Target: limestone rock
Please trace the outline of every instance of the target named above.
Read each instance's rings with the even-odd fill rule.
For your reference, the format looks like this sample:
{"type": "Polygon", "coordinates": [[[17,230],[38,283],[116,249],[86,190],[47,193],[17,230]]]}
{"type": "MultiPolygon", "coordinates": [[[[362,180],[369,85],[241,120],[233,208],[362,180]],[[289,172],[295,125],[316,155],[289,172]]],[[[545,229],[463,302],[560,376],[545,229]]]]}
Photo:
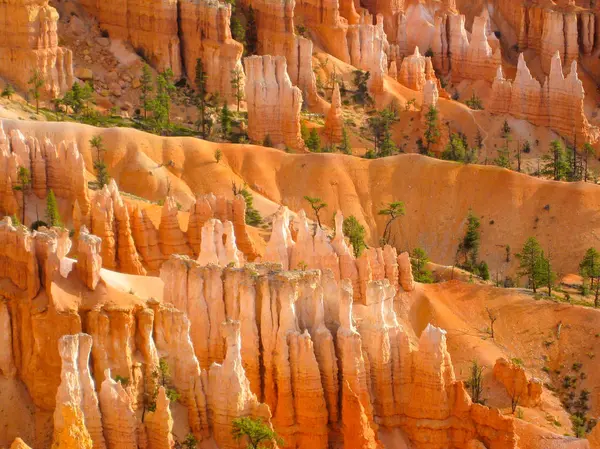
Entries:
{"type": "Polygon", "coordinates": [[[155,411],[150,411],[146,414],[144,423],[146,428],[148,441],[148,449],[172,449],[175,443],[172,435],[173,421],[169,406],[170,402],[166,395],[165,387],[159,386],[155,411]]]}
{"type": "Polygon", "coordinates": [[[0,305],[0,373],[5,377],[13,377],[16,373],[16,369],[13,358],[12,337],[11,320],[7,305],[5,301],[1,301],[0,305]]]}
{"type": "Polygon", "coordinates": [[[102,249],[101,238],[90,234],[84,226],[79,233],[78,245],[77,249],[78,257],[76,265],[78,273],[80,278],[89,289],[94,290],[100,279],[100,270],[102,266],[101,247],[102,249]]]}
{"type": "Polygon", "coordinates": [[[116,382],[111,378],[110,371],[105,373],[105,379],[101,386],[99,397],[104,433],[109,448],[136,448],[138,445],[137,417],[133,408],[131,398],[120,382],[116,382]]]}
{"type": "Polygon", "coordinates": [[[493,113],[512,115],[517,118],[527,120],[538,126],[548,126],[564,136],[571,136],[575,134],[579,142],[596,142],[600,135],[600,130],[590,124],[584,114],[583,107],[584,92],[582,83],[579,79],[577,73],[577,62],[573,61],[569,75],[564,77],[562,71],[561,57],[557,50],[553,58],[549,76],[543,87],[532,76],[525,62],[523,54],[520,55],[515,79],[512,83],[504,79],[503,73],[499,69],[493,84],[489,110],[493,113]]]}
{"type": "Polygon", "coordinates": [[[54,413],[54,444],[64,448],[64,442],[65,434],[71,433],[76,429],[84,435],[88,432],[94,449],[106,449],[98,400],[94,384],[89,371],[89,361],[92,339],[88,334],[64,335],[59,341],[59,352],[62,360],[61,377],[61,382],[56,395],[57,408],[54,413]],[[73,423],[66,420],[69,415],[77,418],[73,423]],[[82,412],[83,419],[76,425],[79,420],[79,412],[82,412]]]}
{"type": "MultiPolygon", "coordinates": [[[[124,0],[121,4],[122,14],[115,14],[115,5],[111,3],[99,3],[92,0],[81,0],[81,5],[98,20],[100,28],[107,31],[111,39],[121,39],[129,41],[156,69],[160,71],[171,68],[176,79],[180,78],[182,73],[182,62],[180,58],[180,41],[178,35],[178,10],[176,1],[168,0],[154,0],[147,2],[136,0],[124,0]]],[[[193,67],[196,61],[191,61],[193,67]]]]}
{"type": "Polygon", "coordinates": [[[496,362],[493,369],[494,376],[506,389],[511,398],[516,398],[520,404],[526,407],[535,407],[541,402],[542,384],[540,380],[536,379],[528,379],[524,369],[520,366],[508,361],[503,358],[499,358],[496,362]]]}
{"type": "Polygon", "coordinates": [[[136,248],[146,266],[151,270],[158,270],[163,262],[163,256],[159,244],[159,236],[158,231],[148,216],[146,211],[135,207],[131,214],[131,229],[136,248]]]}
{"type": "Polygon", "coordinates": [[[32,449],[20,438],[15,438],[15,439],[12,444],[11,443],[10,449],[32,449]]]}
{"type": "Polygon", "coordinates": [[[18,297],[23,296],[29,299],[34,298],[38,292],[40,287],[40,279],[38,273],[38,263],[35,252],[35,244],[32,236],[26,228],[22,226],[13,227],[10,217],[5,217],[0,223],[0,279],[7,279],[15,290],[7,288],[3,291],[3,295],[7,297],[18,297]]]}
{"type": "Polygon", "coordinates": [[[233,419],[245,416],[261,417],[268,423],[270,418],[270,412],[267,406],[259,402],[255,394],[251,393],[250,385],[242,365],[240,331],[240,323],[235,321],[222,322],[222,331],[226,338],[227,354],[222,364],[213,364],[210,368],[208,378],[208,405],[210,412],[212,433],[216,443],[221,448],[238,449],[238,444],[233,438],[231,432],[233,419]]]}
{"type": "Polygon", "coordinates": [[[429,58],[421,55],[418,47],[415,47],[415,51],[413,55],[405,57],[402,62],[398,76],[398,81],[409,88],[418,91],[422,91],[424,87],[426,79],[425,73],[426,69],[426,63],[429,58]]]}
{"type": "Polygon", "coordinates": [[[336,83],[333,92],[331,106],[327,114],[325,122],[325,134],[327,137],[329,142],[333,144],[342,142],[343,124],[342,105],[340,92],[338,83],[336,83]]]}
{"type": "Polygon", "coordinates": [[[202,229],[202,242],[198,263],[201,265],[213,264],[223,266],[228,266],[239,267],[242,260],[243,262],[243,255],[237,248],[233,228],[233,224],[229,221],[222,223],[220,220],[212,219],[205,223],[202,229]]]}
{"type": "Polygon", "coordinates": [[[0,3],[0,75],[23,91],[30,89],[27,83],[32,72],[38,71],[44,80],[43,90],[45,94],[54,97],[60,96],[70,88],[73,82],[72,53],[69,49],[59,46],[57,32],[58,13],[56,9],[50,6],[47,0],[38,0],[27,2],[15,0],[0,3]]]}
{"type": "Polygon", "coordinates": [[[158,244],[164,258],[168,257],[172,254],[192,255],[192,251],[187,242],[185,235],[179,226],[178,215],[178,210],[177,203],[173,197],[167,197],[162,209],[161,221],[159,226],[158,235],[158,244]]]}
{"type": "Polygon", "coordinates": [[[300,90],[293,85],[287,73],[287,66],[284,56],[252,56],[244,59],[247,77],[246,82],[246,99],[248,106],[248,135],[255,142],[262,143],[268,134],[274,145],[283,145],[299,150],[305,148],[300,132],[300,111],[302,103],[302,95],[300,90]]]}
{"type": "Polygon", "coordinates": [[[194,80],[196,62],[198,58],[202,60],[204,69],[207,75],[207,91],[211,93],[219,93],[230,102],[236,102],[231,84],[232,70],[239,70],[242,78],[242,93],[244,76],[241,61],[244,46],[233,39],[230,31],[231,5],[217,0],[202,0],[198,1],[186,0],[179,3],[180,32],[182,53],[186,74],[189,80],[194,80]]]}
{"type": "Polygon", "coordinates": [[[413,276],[412,271],[412,267],[409,256],[408,252],[404,252],[397,256],[397,261],[399,273],[399,281],[400,285],[404,291],[409,292],[413,290],[415,285],[413,276]]]}

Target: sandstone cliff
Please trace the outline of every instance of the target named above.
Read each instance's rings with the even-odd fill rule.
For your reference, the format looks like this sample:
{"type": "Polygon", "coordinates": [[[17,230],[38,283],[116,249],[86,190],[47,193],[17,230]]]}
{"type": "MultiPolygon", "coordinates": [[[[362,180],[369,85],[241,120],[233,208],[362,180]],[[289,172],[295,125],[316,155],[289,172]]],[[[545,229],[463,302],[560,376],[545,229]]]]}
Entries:
{"type": "Polygon", "coordinates": [[[585,116],[583,108],[584,91],[583,86],[577,75],[577,61],[572,61],[570,74],[564,77],[562,67],[560,53],[556,52],[553,58],[549,77],[547,77],[543,86],[532,76],[525,62],[523,54],[520,55],[515,79],[511,82],[505,79],[501,68],[498,69],[492,88],[492,93],[488,109],[493,113],[502,114],[509,114],[517,118],[527,120],[537,125],[549,127],[568,138],[576,137],[578,142],[596,142],[600,134],[599,130],[591,125],[585,116]]]}
{"type": "Polygon", "coordinates": [[[302,93],[298,87],[293,86],[287,71],[286,59],[282,56],[252,56],[244,59],[247,77],[246,82],[246,99],[248,106],[248,135],[252,141],[262,143],[268,135],[274,145],[282,145],[297,150],[304,149],[304,144],[300,132],[300,111],[302,103],[302,93]]]}
{"type": "Polygon", "coordinates": [[[541,402],[542,384],[540,380],[536,379],[529,379],[522,367],[501,358],[496,361],[493,370],[493,376],[506,388],[507,392],[511,399],[516,401],[523,406],[528,407],[535,407],[541,402]]]}
{"type": "MultiPolygon", "coordinates": [[[[110,38],[127,40],[140,53],[159,71],[171,68],[177,80],[182,74],[182,66],[178,22],[178,2],[174,0],[154,0],[147,2],[136,0],[121,0],[117,3],[103,2],[98,2],[91,0],[80,0],[81,5],[98,20],[100,28],[106,30],[110,38]]],[[[195,60],[190,63],[195,64],[195,60]]]]}
{"type": "Polygon", "coordinates": [[[219,93],[231,102],[235,101],[231,83],[232,71],[237,70],[240,74],[243,82],[243,68],[241,62],[241,58],[243,51],[243,45],[232,38],[230,27],[232,8],[230,4],[214,0],[185,0],[178,3],[178,12],[180,20],[179,31],[181,38],[181,49],[185,74],[191,82],[195,79],[196,62],[198,58],[202,60],[204,69],[207,75],[206,88],[209,93],[219,93]]]}
{"type": "Polygon", "coordinates": [[[69,49],[59,46],[57,32],[58,13],[55,8],[51,7],[47,0],[38,0],[25,2],[18,0],[8,0],[0,3],[0,75],[23,91],[29,90],[28,81],[36,70],[43,77],[44,81],[43,89],[48,96],[56,97],[61,95],[70,88],[73,82],[72,53],[69,49]]]}
{"type": "MultiPolygon", "coordinates": [[[[238,447],[231,439],[231,420],[241,416],[262,416],[292,447],[325,449],[332,443],[331,430],[341,429],[345,447],[376,447],[378,426],[400,429],[417,449],[468,448],[486,446],[517,449],[518,439],[512,418],[472,402],[461,383],[456,381],[443,330],[427,325],[417,342],[401,325],[393,308],[406,260],[398,268],[394,251],[388,247],[364,252],[357,262],[357,273],[369,272],[371,277],[355,279],[361,296],[354,302],[352,280],[338,280],[330,269],[286,271],[274,264],[247,264],[244,268],[201,266],[182,256],[172,256],[161,271],[164,285],[163,301],[124,294],[116,308],[100,296],[91,311],[80,294],[65,297],[61,287],[78,285],[62,275],[45,280],[53,286],[37,299],[48,298],[48,309],[32,319],[32,303],[9,299],[16,373],[24,380],[38,408],[54,412],[54,446],[95,448],[124,444],[163,449],[173,446],[174,417],[165,387],[156,384],[155,375],[160,355],[171,371],[165,386],[176,390],[187,415],[188,428],[198,439],[213,437],[220,447],[238,447]],[[157,400],[142,424],[139,417],[145,393],[157,400]],[[129,383],[121,386],[110,378],[112,369],[129,383]],[[50,345],[42,354],[36,342],[44,340],[50,345]],[[101,384],[99,401],[95,387],[101,384]],[[84,325],[89,335],[79,334],[84,325]]],[[[300,227],[291,257],[299,250],[303,257],[319,254],[327,261],[327,243],[344,257],[352,255],[340,234],[329,244],[321,234],[306,236],[300,227]]],[[[23,257],[7,256],[13,266],[22,259],[38,260],[30,245],[23,257]]],[[[29,269],[26,275],[40,282],[38,269],[29,269]]],[[[3,376],[10,362],[8,357],[2,356],[3,376]]],[[[277,218],[284,224],[288,215],[284,209],[277,218]]],[[[2,272],[0,281],[10,280],[10,272],[2,272]]],[[[6,235],[18,236],[18,229],[7,229],[6,235]]],[[[104,280],[96,289],[112,288],[104,280]]],[[[290,242],[287,235],[278,240],[290,242]]]]}

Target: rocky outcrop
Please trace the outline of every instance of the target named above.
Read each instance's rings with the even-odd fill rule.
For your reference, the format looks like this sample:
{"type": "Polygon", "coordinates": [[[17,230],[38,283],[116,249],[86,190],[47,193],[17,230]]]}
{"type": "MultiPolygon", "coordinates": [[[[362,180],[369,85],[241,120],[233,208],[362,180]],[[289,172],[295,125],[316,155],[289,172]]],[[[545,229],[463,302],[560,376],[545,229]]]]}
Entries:
{"type": "Polygon", "coordinates": [[[45,198],[48,191],[52,190],[57,198],[63,198],[71,202],[77,201],[81,209],[87,214],[89,210],[89,202],[85,172],[85,165],[82,157],[75,142],[60,142],[57,147],[47,137],[42,141],[30,136],[26,137],[18,130],[12,129],[7,136],[0,121],[0,191],[7,193],[0,201],[0,210],[7,214],[16,213],[19,208],[12,187],[18,182],[17,173],[18,167],[22,166],[30,170],[32,191],[38,198],[45,198]]]}
{"type": "Polygon", "coordinates": [[[243,260],[243,253],[237,249],[232,223],[228,221],[222,223],[220,220],[212,219],[205,223],[202,229],[202,241],[200,253],[198,259],[200,265],[214,264],[224,266],[240,267],[243,260]]]}
{"type": "Polygon", "coordinates": [[[172,449],[175,444],[172,432],[173,426],[173,420],[169,406],[170,402],[166,394],[165,386],[159,386],[157,396],[155,410],[147,413],[144,423],[147,433],[147,439],[148,449],[172,449]]]}
{"type": "Polygon", "coordinates": [[[475,17],[472,28],[472,32],[469,40],[465,27],[465,15],[449,15],[450,28],[453,32],[450,36],[449,54],[453,81],[459,81],[463,79],[475,80],[484,79],[491,82],[495,76],[496,70],[501,64],[501,52],[499,43],[494,34],[487,35],[487,29],[488,19],[487,15],[475,17]],[[491,40],[494,47],[489,44],[491,40]]]}
{"type": "Polygon", "coordinates": [[[217,196],[210,194],[197,196],[195,203],[191,207],[187,234],[187,238],[192,250],[194,256],[198,256],[200,252],[202,237],[202,228],[208,220],[215,218],[223,222],[228,221],[232,222],[236,245],[248,260],[252,261],[259,255],[252,239],[249,234],[246,223],[246,203],[244,197],[240,194],[236,195],[233,200],[229,200],[222,196],[217,196]]]}
{"type": "Polygon", "coordinates": [[[274,145],[286,146],[293,149],[300,150],[305,147],[300,132],[300,113],[302,102],[302,95],[300,89],[292,85],[286,69],[286,59],[281,56],[252,56],[244,59],[247,77],[246,82],[246,99],[248,106],[248,135],[254,142],[262,143],[268,135],[274,145]]]}
{"type": "Polygon", "coordinates": [[[128,210],[122,199],[115,181],[111,180],[109,184],[95,194],[91,202],[91,212],[89,217],[84,220],[90,224],[92,233],[102,239],[102,262],[104,267],[130,274],[145,275],[146,271],[143,267],[134,242],[128,210]]]}
{"type": "Polygon", "coordinates": [[[0,75],[6,80],[24,91],[29,89],[28,81],[36,71],[44,79],[43,90],[48,96],[56,97],[61,95],[70,88],[73,82],[72,53],[69,49],[59,46],[57,31],[58,13],[56,9],[50,6],[47,0],[37,0],[25,2],[17,0],[8,0],[0,3],[0,75]]]}
{"type": "Polygon", "coordinates": [[[0,223],[0,279],[8,281],[3,288],[3,296],[10,298],[17,298],[24,297],[30,299],[36,296],[40,288],[39,267],[35,251],[35,244],[33,239],[27,228],[20,226],[13,226],[12,221],[9,217],[5,217],[0,223]]]}
{"type": "Polygon", "coordinates": [[[561,63],[566,66],[577,60],[580,55],[589,55],[597,44],[595,17],[593,11],[581,8],[564,8],[558,7],[554,4],[548,5],[536,2],[529,4],[516,4],[507,0],[495,0],[493,9],[494,19],[499,26],[502,35],[508,37],[517,47],[518,51],[522,52],[529,48],[535,51],[539,55],[542,69],[546,75],[550,73],[554,56],[557,51],[560,55],[561,63]]]}
{"type": "Polygon", "coordinates": [[[110,448],[133,448],[138,446],[138,424],[131,396],[125,389],[121,383],[115,381],[111,378],[110,371],[107,371],[99,392],[100,408],[102,412],[102,420],[107,446],[110,448]]]}
{"type": "Polygon", "coordinates": [[[493,113],[502,114],[509,114],[517,118],[527,120],[536,125],[549,127],[568,138],[576,137],[579,142],[595,143],[600,135],[598,128],[591,126],[586,117],[583,109],[584,91],[583,86],[577,75],[577,62],[573,61],[569,75],[563,76],[560,54],[556,52],[552,61],[552,67],[550,73],[543,86],[532,76],[525,62],[523,54],[519,56],[516,77],[512,83],[504,78],[502,70],[498,69],[492,88],[492,93],[488,109],[493,113]]]}
{"type": "MultiPolygon", "coordinates": [[[[154,0],[147,2],[136,0],[122,0],[117,4],[109,2],[97,2],[93,0],[81,0],[80,4],[91,14],[95,16],[101,29],[106,30],[111,39],[121,39],[129,41],[136,50],[159,71],[171,68],[177,80],[182,74],[182,66],[178,22],[178,2],[171,0],[154,0]],[[114,11],[119,11],[118,15],[114,11]]],[[[191,61],[193,67],[196,61],[191,61]]]]}
{"type": "Polygon", "coordinates": [[[510,398],[525,407],[535,407],[540,404],[542,391],[542,382],[536,378],[529,379],[522,366],[517,365],[502,358],[496,361],[493,370],[494,377],[505,387],[510,398]]]}
{"type": "Polygon", "coordinates": [[[68,448],[66,444],[70,435],[81,433],[85,441],[85,434],[89,434],[93,449],[106,449],[98,400],[94,384],[89,369],[89,360],[92,343],[92,339],[88,334],[64,335],[59,341],[59,351],[62,362],[61,373],[61,382],[56,395],[56,409],[54,413],[54,441],[53,446],[68,448]],[[68,417],[77,418],[72,422],[68,421],[68,417]]]}
{"type": "Polygon", "coordinates": [[[99,237],[89,234],[89,231],[83,226],[79,233],[77,250],[78,258],[76,263],[76,267],[80,278],[89,289],[94,290],[100,279],[100,271],[102,267],[102,243],[99,237]]]}
{"type": "MultiPolygon", "coordinates": [[[[280,0],[274,1],[258,0],[260,1],[244,2],[247,6],[251,3],[255,13],[257,26],[258,50],[259,55],[284,56],[286,63],[285,68],[292,83],[300,89],[303,99],[311,109],[323,113],[327,112],[327,104],[317,93],[316,79],[312,65],[313,43],[310,39],[295,34],[294,16],[296,4],[300,10],[302,3],[291,0],[280,0]]],[[[246,65],[246,75],[248,76],[248,69],[246,65]]]]}
{"type": "Polygon", "coordinates": [[[343,127],[344,126],[343,121],[341,96],[338,83],[336,83],[333,90],[331,106],[327,114],[325,122],[325,135],[330,143],[333,144],[338,143],[342,141],[343,127]]]}
{"type": "Polygon", "coordinates": [[[413,90],[422,91],[426,81],[431,80],[435,81],[436,79],[430,57],[426,57],[421,55],[418,47],[415,47],[415,51],[413,55],[403,58],[398,75],[398,80],[400,83],[413,90]]]}
{"type": "Polygon", "coordinates": [[[162,212],[161,219],[158,231],[158,237],[159,247],[163,256],[167,258],[172,254],[192,255],[192,251],[188,244],[184,234],[180,227],[178,216],[178,206],[174,197],[167,197],[162,208],[162,212]]]}
{"type": "Polygon", "coordinates": [[[206,83],[206,90],[211,93],[218,93],[230,101],[235,101],[234,92],[231,85],[232,71],[237,70],[242,80],[242,93],[244,76],[241,61],[244,46],[232,38],[230,27],[232,9],[230,4],[214,0],[185,0],[179,2],[179,13],[180,23],[179,30],[181,38],[182,57],[184,62],[185,74],[191,82],[195,79],[195,70],[197,58],[201,59],[207,76],[206,83]]]}
{"type": "Polygon", "coordinates": [[[237,418],[248,416],[259,418],[268,423],[271,416],[270,410],[265,404],[261,404],[250,388],[250,384],[246,376],[242,362],[240,330],[240,322],[229,320],[221,324],[222,332],[225,338],[227,347],[226,356],[222,364],[212,364],[208,374],[208,407],[212,432],[213,437],[219,448],[230,449],[237,449],[239,445],[232,435],[232,421],[237,418]]]}
{"type": "Polygon", "coordinates": [[[385,33],[383,29],[383,17],[380,15],[376,16],[377,24],[373,26],[373,18],[368,14],[362,14],[359,24],[348,26],[347,39],[350,57],[350,63],[354,66],[370,73],[368,84],[371,93],[376,94],[383,91],[383,76],[387,74],[388,62],[387,53],[389,49],[389,44],[385,33]]]}

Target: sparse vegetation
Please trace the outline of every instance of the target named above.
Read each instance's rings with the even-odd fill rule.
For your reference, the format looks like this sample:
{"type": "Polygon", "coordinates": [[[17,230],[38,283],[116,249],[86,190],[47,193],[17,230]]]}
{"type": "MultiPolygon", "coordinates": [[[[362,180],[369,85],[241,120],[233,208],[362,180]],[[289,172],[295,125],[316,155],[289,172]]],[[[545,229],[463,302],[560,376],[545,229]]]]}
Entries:
{"type": "Polygon", "coordinates": [[[433,276],[431,271],[427,269],[427,265],[429,261],[428,256],[424,249],[418,247],[413,249],[410,256],[413,275],[416,282],[425,283],[433,283],[433,276]]]}
{"type": "Polygon", "coordinates": [[[244,417],[233,420],[232,435],[236,441],[245,440],[247,445],[245,449],[258,449],[270,447],[275,444],[282,448],[285,443],[281,437],[268,425],[263,422],[262,419],[256,419],[249,417],[244,417]]]}
{"type": "Polygon", "coordinates": [[[343,220],[343,230],[344,236],[348,238],[352,246],[354,255],[357,259],[361,254],[362,252],[367,246],[364,240],[365,235],[366,231],[363,225],[361,225],[354,215],[351,215],[343,220]]]}
{"type": "Polygon", "coordinates": [[[386,223],[381,241],[382,246],[386,244],[390,243],[392,224],[400,217],[405,215],[405,204],[401,201],[396,201],[387,204],[384,208],[379,210],[378,215],[387,216],[388,218],[386,223]]]}
{"type": "Polygon", "coordinates": [[[239,187],[234,183],[232,184],[233,196],[242,195],[245,201],[246,205],[246,210],[245,215],[246,223],[251,226],[258,226],[262,224],[263,220],[259,212],[254,208],[253,203],[253,197],[245,184],[239,187]]]}
{"type": "Polygon", "coordinates": [[[471,364],[470,375],[468,379],[466,380],[465,385],[468,389],[470,393],[471,398],[474,403],[485,404],[485,401],[482,396],[483,392],[483,371],[484,367],[480,365],[476,360],[473,360],[471,364]]]}
{"type": "Polygon", "coordinates": [[[50,189],[46,200],[46,213],[47,223],[52,227],[57,226],[57,227],[62,225],[60,215],[58,210],[58,206],[55,195],[52,189],[50,189]]]}
{"type": "Polygon", "coordinates": [[[322,228],[321,220],[319,214],[321,210],[327,207],[327,205],[324,201],[317,197],[305,196],[304,195],[304,199],[310,204],[312,210],[315,215],[317,221],[317,225],[321,228],[322,228]]]}

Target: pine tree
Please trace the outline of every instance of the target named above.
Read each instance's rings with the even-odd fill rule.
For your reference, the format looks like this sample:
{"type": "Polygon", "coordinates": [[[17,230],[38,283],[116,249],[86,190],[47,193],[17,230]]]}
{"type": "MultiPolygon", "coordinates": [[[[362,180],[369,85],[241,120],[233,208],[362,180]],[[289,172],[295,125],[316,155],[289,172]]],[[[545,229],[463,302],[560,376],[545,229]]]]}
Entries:
{"type": "Polygon", "coordinates": [[[7,98],[8,100],[12,100],[12,96],[15,94],[15,90],[13,86],[10,84],[6,84],[0,95],[3,98],[7,98]]]}
{"type": "Polygon", "coordinates": [[[89,143],[97,152],[97,158],[93,165],[96,171],[96,175],[99,186],[102,188],[107,185],[110,180],[106,163],[104,161],[104,153],[105,149],[103,145],[103,141],[101,136],[98,135],[91,138],[89,143]]]}
{"type": "Polygon", "coordinates": [[[258,42],[257,25],[256,21],[255,12],[251,4],[248,8],[247,19],[246,40],[246,49],[248,55],[255,55],[258,51],[258,42]]]}
{"type": "Polygon", "coordinates": [[[247,442],[247,449],[259,449],[267,447],[272,447],[276,446],[283,447],[285,443],[279,435],[260,419],[256,419],[248,417],[233,419],[232,434],[235,440],[239,442],[241,440],[245,438],[247,442]]]}
{"type": "Polygon", "coordinates": [[[206,109],[207,105],[206,96],[207,94],[206,85],[208,77],[206,72],[204,70],[202,61],[199,57],[196,61],[195,73],[196,95],[196,103],[199,114],[199,126],[203,138],[206,139],[207,135],[206,128],[206,109]]]}
{"type": "Polygon", "coordinates": [[[273,147],[273,144],[270,134],[266,134],[263,140],[263,141],[262,145],[265,147],[273,147]]]}
{"type": "Polygon", "coordinates": [[[480,226],[480,222],[470,209],[467,218],[467,228],[464,236],[458,247],[458,254],[462,255],[463,259],[463,267],[471,272],[476,272],[478,267],[478,254],[480,242],[480,234],[479,230],[480,226]]]}
{"type": "Polygon", "coordinates": [[[384,208],[379,210],[378,215],[386,216],[388,217],[381,241],[382,246],[390,242],[391,234],[391,228],[394,221],[401,216],[405,216],[405,204],[401,201],[397,201],[386,204],[384,208]]]}
{"type": "Polygon", "coordinates": [[[39,102],[41,95],[41,89],[44,85],[45,81],[40,71],[36,69],[32,73],[30,78],[27,83],[31,86],[29,91],[32,95],[35,100],[36,104],[36,113],[39,113],[39,102]]]}
{"type": "Polygon", "coordinates": [[[348,133],[345,127],[343,127],[342,130],[342,140],[340,144],[338,146],[339,151],[340,151],[345,154],[351,155],[352,154],[352,150],[349,138],[348,133]]]}
{"type": "Polygon", "coordinates": [[[147,113],[151,105],[151,99],[150,95],[154,88],[153,85],[153,78],[151,70],[148,64],[144,64],[142,68],[142,75],[140,79],[140,102],[142,107],[144,111],[144,119],[147,119],[147,113]]]}
{"type": "Polygon", "coordinates": [[[355,70],[353,73],[354,78],[354,82],[356,89],[352,96],[355,103],[363,105],[366,104],[370,104],[372,100],[368,92],[368,81],[370,77],[370,72],[366,72],[361,70],[355,70]]]}
{"type": "Polygon", "coordinates": [[[586,142],[583,147],[583,166],[584,164],[583,171],[584,181],[587,182],[588,178],[588,162],[589,156],[594,156],[595,152],[593,148],[590,144],[586,142]]]}
{"type": "Polygon", "coordinates": [[[154,127],[156,131],[161,131],[170,125],[170,118],[171,96],[175,89],[172,79],[173,77],[172,69],[168,68],[158,74],[156,82],[156,95],[153,100],[152,104],[154,127]]]}
{"type": "Polygon", "coordinates": [[[590,283],[590,288],[594,293],[595,298],[594,305],[597,309],[600,305],[600,253],[594,248],[589,248],[579,266],[580,273],[584,280],[584,284],[589,281],[590,283]]]}
{"type": "Polygon", "coordinates": [[[236,41],[245,45],[246,37],[245,31],[240,21],[236,16],[232,16],[230,23],[230,29],[232,36],[236,41]]]}
{"type": "Polygon", "coordinates": [[[545,260],[542,249],[536,238],[530,236],[525,243],[521,252],[516,256],[520,261],[518,275],[520,277],[527,277],[530,288],[536,293],[538,288],[544,283],[546,267],[544,265],[544,260],[545,260]]]}
{"type": "Polygon", "coordinates": [[[225,101],[221,110],[220,115],[220,120],[221,132],[223,139],[228,139],[231,132],[232,120],[232,114],[228,107],[227,103],[225,101]]]}
{"type": "Polygon", "coordinates": [[[365,227],[358,221],[354,215],[351,215],[343,220],[343,233],[349,240],[352,245],[354,255],[357,259],[361,254],[362,252],[367,246],[364,240],[366,233],[365,227]]]}
{"type": "Polygon", "coordinates": [[[313,210],[314,213],[317,220],[317,223],[320,228],[322,228],[322,226],[319,213],[322,209],[327,207],[327,204],[319,198],[317,197],[304,196],[304,198],[310,205],[313,210]]]}
{"type": "Polygon", "coordinates": [[[52,227],[57,226],[61,226],[61,220],[55,195],[51,188],[47,196],[46,203],[46,216],[48,225],[52,227]]]}
{"type": "Polygon", "coordinates": [[[435,144],[439,141],[440,133],[438,122],[438,112],[434,105],[430,105],[428,110],[426,114],[426,128],[424,134],[426,145],[427,154],[431,149],[431,145],[435,144]]]}
{"type": "Polygon", "coordinates": [[[240,102],[244,99],[243,84],[243,74],[242,70],[238,67],[237,67],[231,71],[231,86],[234,92],[234,97],[236,98],[237,106],[237,111],[239,114],[240,108],[240,102]]]}
{"type": "Polygon", "coordinates": [[[31,174],[29,170],[25,167],[19,165],[17,172],[17,179],[18,183],[13,188],[13,189],[22,193],[22,216],[21,223],[25,224],[26,197],[26,196],[31,185],[31,174]]]}
{"type": "Polygon", "coordinates": [[[313,152],[319,152],[321,148],[321,143],[320,138],[315,127],[310,130],[309,138],[308,138],[305,143],[309,150],[313,152]]]}
{"type": "Polygon", "coordinates": [[[410,262],[415,281],[422,283],[433,283],[433,276],[431,271],[426,268],[429,261],[428,256],[424,249],[418,247],[412,250],[410,262]]]}
{"type": "Polygon", "coordinates": [[[550,176],[555,180],[562,180],[567,178],[570,166],[566,153],[562,144],[559,140],[553,140],[550,146],[549,153],[542,156],[543,165],[541,171],[542,175],[550,176]]]}
{"type": "Polygon", "coordinates": [[[474,149],[469,149],[466,140],[456,133],[452,133],[449,141],[445,149],[442,154],[442,159],[455,161],[465,163],[471,163],[476,161],[476,153],[474,149]]]}

